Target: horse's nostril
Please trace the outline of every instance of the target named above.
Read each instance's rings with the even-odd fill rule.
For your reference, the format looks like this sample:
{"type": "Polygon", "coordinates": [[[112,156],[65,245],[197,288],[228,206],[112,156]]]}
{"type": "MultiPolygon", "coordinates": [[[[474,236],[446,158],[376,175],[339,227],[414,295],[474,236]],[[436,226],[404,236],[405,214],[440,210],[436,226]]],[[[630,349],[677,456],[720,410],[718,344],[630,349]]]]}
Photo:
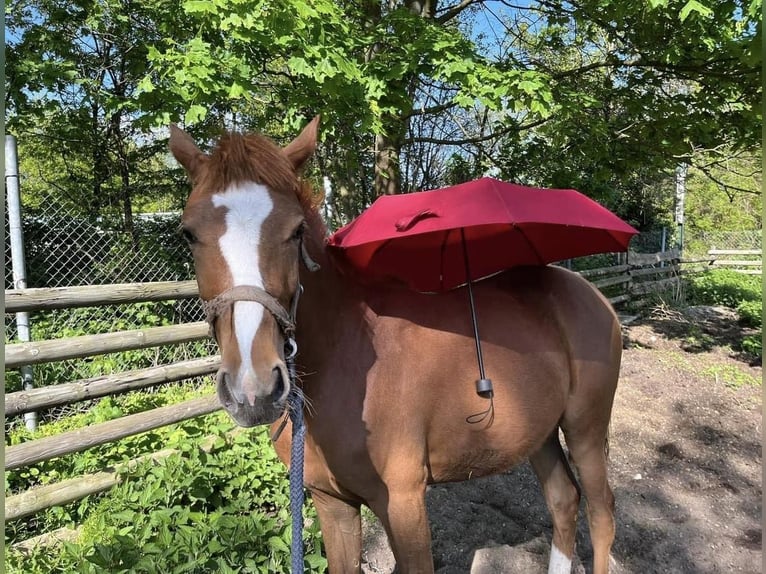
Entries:
{"type": "Polygon", "coordinates": [[[224,385],[228,386],[229,379],[229,375],[227,371],[221,369],[217,372],[216,377],[216,381],[218,385],[224,385]]]}
{"type": "Polygon", "coordinates": [[[284,393],[285,389],[285,383],[282,371],[279,367],[274,367],[272,371],[272,378],[274,382],[273,391],[272,389],[271,397],[275,402],[281,399],[284,393]]]}
{"type": "Polygon", "coordinates": [[[229,386],[230,376],[228,372],[220,368],[216,375],[217,389],[217,393],[223,406],[228,407],[234,403],[234,398],[231,393],[231,390],[229,386]]]}

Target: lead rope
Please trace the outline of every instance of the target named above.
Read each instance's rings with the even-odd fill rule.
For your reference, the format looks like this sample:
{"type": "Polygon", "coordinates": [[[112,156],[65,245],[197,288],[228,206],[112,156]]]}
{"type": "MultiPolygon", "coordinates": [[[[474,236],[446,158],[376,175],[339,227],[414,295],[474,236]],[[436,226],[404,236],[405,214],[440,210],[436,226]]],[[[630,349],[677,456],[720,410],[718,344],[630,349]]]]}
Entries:
{"type": "MultiPolygon", "coordinates": [[[[293,574],[304,573],[303,517],[302,512],[305,498],[303,481],[304,469],[305,437],[306,432],[303,409],[304,404],[303,395],[296,387],[296,376],[295,357],[297,353],[297,344],[292,338],[287,341],[286,361],[291,387],[291,392],[289,398],[289,415],[292,425],[292,437],[290,459],[289,482],[292,525],[291,550],[291,570],[293,574]]],[[[303,287],[300,283],[292,301],[291,318],[295,321],[299,299],[303,291],[303,287]]],[[[302,252],[305,262],[307,254],[304,250],[301,242],[302,252]]],[[[317,269],[309,267],[311,271],[317,269]]]]}
{"type": "MultiPolygon", "coordinates": [[[[302,536],[303,526],[303,519],[302,512],[304,501],[304,488],[303,481],[305,438],[306,430],[303,413],[303,398],[302,393],[293,391],[290,396],[289,403],[290,418],[292,425],[292,436],[289,477],[290,501],[292,524],[291,559],[291,570],[293,574],[304,573],[304,549],[302,536]]],[[[289,374],[294,386],[295,376],[295,365],[294,356],[287,361],[289,374]]]]}
{"type": "MultiPolygon", "coordinates": [[[[289,475],[290,505],[292,524],[291,557],[291,570],[293,574],[302,574],[304,570],[304,549],[302,536],[303,524],[302,510],[305,498],[303,485],[305,440],[306,430],[303,411],[304,403],[302,390],[297,389],[295,359],[297,352],[297,344],[294,337],[298,302],[304,288],[300,284],[293,298],[289,315],[274,297],[260,287],[250,286],[236,286],[208,301],[203,301],[206,319],[210,326],[211,335],[215,336],[214,323],[222,308],[235,302],[243,300],[258,302],[270,311],[279,324],[285,336],[285,361],[291,386],[291,390],[288,399],[288,414],[272,437],[273,443],[278,439],[289,417],[292,423],[292,437],[289,475]]],[[[309,271],[314,272],[321,267],[312,260],[302,240],[300,246],[301,260],[309,271]]]]}

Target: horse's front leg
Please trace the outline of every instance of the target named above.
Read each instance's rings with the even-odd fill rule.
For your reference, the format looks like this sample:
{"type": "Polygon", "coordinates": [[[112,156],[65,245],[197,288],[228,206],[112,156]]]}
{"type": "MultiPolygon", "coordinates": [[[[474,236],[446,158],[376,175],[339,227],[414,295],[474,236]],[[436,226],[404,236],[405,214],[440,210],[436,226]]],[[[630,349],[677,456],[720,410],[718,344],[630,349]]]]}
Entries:
{"type": "Polygon", "coordinates": [[[431,538],[425,502],[425,491],[426,487],[425,482],[414,487],[397,488],[389,484],[386,494],[369,503],[372,510],[378,516],[386,531],[396,562],[396,572],[403,574],[430,574],[434,572],[431,548],[431,538]]]}
{"type": "Polygon", "coordinates": [[[360,504],[343,500],[323,492],[312,490],[312,499],[319,518],[328,564],[329,573],[334,574],[361,573],[361,564],[362,538],[360,504]]]}

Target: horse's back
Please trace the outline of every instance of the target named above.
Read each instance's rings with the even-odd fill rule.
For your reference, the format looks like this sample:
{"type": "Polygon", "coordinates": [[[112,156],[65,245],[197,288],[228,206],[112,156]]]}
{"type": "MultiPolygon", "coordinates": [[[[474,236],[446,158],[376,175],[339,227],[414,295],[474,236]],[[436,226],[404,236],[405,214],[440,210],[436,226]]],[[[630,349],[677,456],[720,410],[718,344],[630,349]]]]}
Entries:
{"type": "MultiPolygon", "coordinates": [[[[610,346],[613,336],[619,333],[619,323],[611,305],[597,289],[580,275],[559,267],[547,266],[515,268],[473,284],[473,288],[479,331],[482,339],[491,344],[497,335],[505,332],[504,342],[520,350],[540,350],[539,346],[563,343],[571,351],[584,358],[610,346]],[[555,335],[555,340],[544,341],[540,340],[555,335]]],[[[414,327],[413,336],[423,336],[426,331],[473,336],[467,290],[463,288],[440,294],[421,294],[403,290],[382,289],[369,292],[366,301],[378,318],[401,320],[414,327]]]]}
{"type": "Polygon", "coordinates": [[[552,266],[514,269],[473,285],[485,369],[494,386],[494,422],[488,426],[489,417],[475,425],[466,420],[488,408],[489,401],[477,395],[474,385],[478,372],[467,294],[464,289],[438,295],[426,295],[394,290],[371,292],[368,302],[374,315],[370,327],[377,358],[366,377],[368,428],[387,435],[386,445],[396,450],[416,447],[411,437],[423,436],[428,448],[428,471],[432,481],[459,480],[508,468],[536,450],[563,419],[574,393],[580,393],[575,400],[592,401],[597,394],[610,408],[619,364],[619,326],[610,305],[593,286],[576,274],[552,266]]]}

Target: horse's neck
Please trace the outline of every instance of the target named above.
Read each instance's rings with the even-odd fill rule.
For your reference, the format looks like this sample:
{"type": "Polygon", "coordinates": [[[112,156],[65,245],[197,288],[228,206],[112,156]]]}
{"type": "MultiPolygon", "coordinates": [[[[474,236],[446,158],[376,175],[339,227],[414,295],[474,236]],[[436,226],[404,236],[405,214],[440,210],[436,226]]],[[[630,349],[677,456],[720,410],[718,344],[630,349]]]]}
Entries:
{"type": "Polygon", "coordinates": [[[344,287],[344,281],[327,253],[323,251],[319,253],[313,251],[309,254],[319,265],[319,269],[312,272],[302,266],[300,278],[304,290],[301,297],[297,315],[297,333],[300,344],[313,346],[320,345],[329,338],[334,329],[339,328],[338,319],[343,307],[346,303],[343,299],[344,287]]]}

